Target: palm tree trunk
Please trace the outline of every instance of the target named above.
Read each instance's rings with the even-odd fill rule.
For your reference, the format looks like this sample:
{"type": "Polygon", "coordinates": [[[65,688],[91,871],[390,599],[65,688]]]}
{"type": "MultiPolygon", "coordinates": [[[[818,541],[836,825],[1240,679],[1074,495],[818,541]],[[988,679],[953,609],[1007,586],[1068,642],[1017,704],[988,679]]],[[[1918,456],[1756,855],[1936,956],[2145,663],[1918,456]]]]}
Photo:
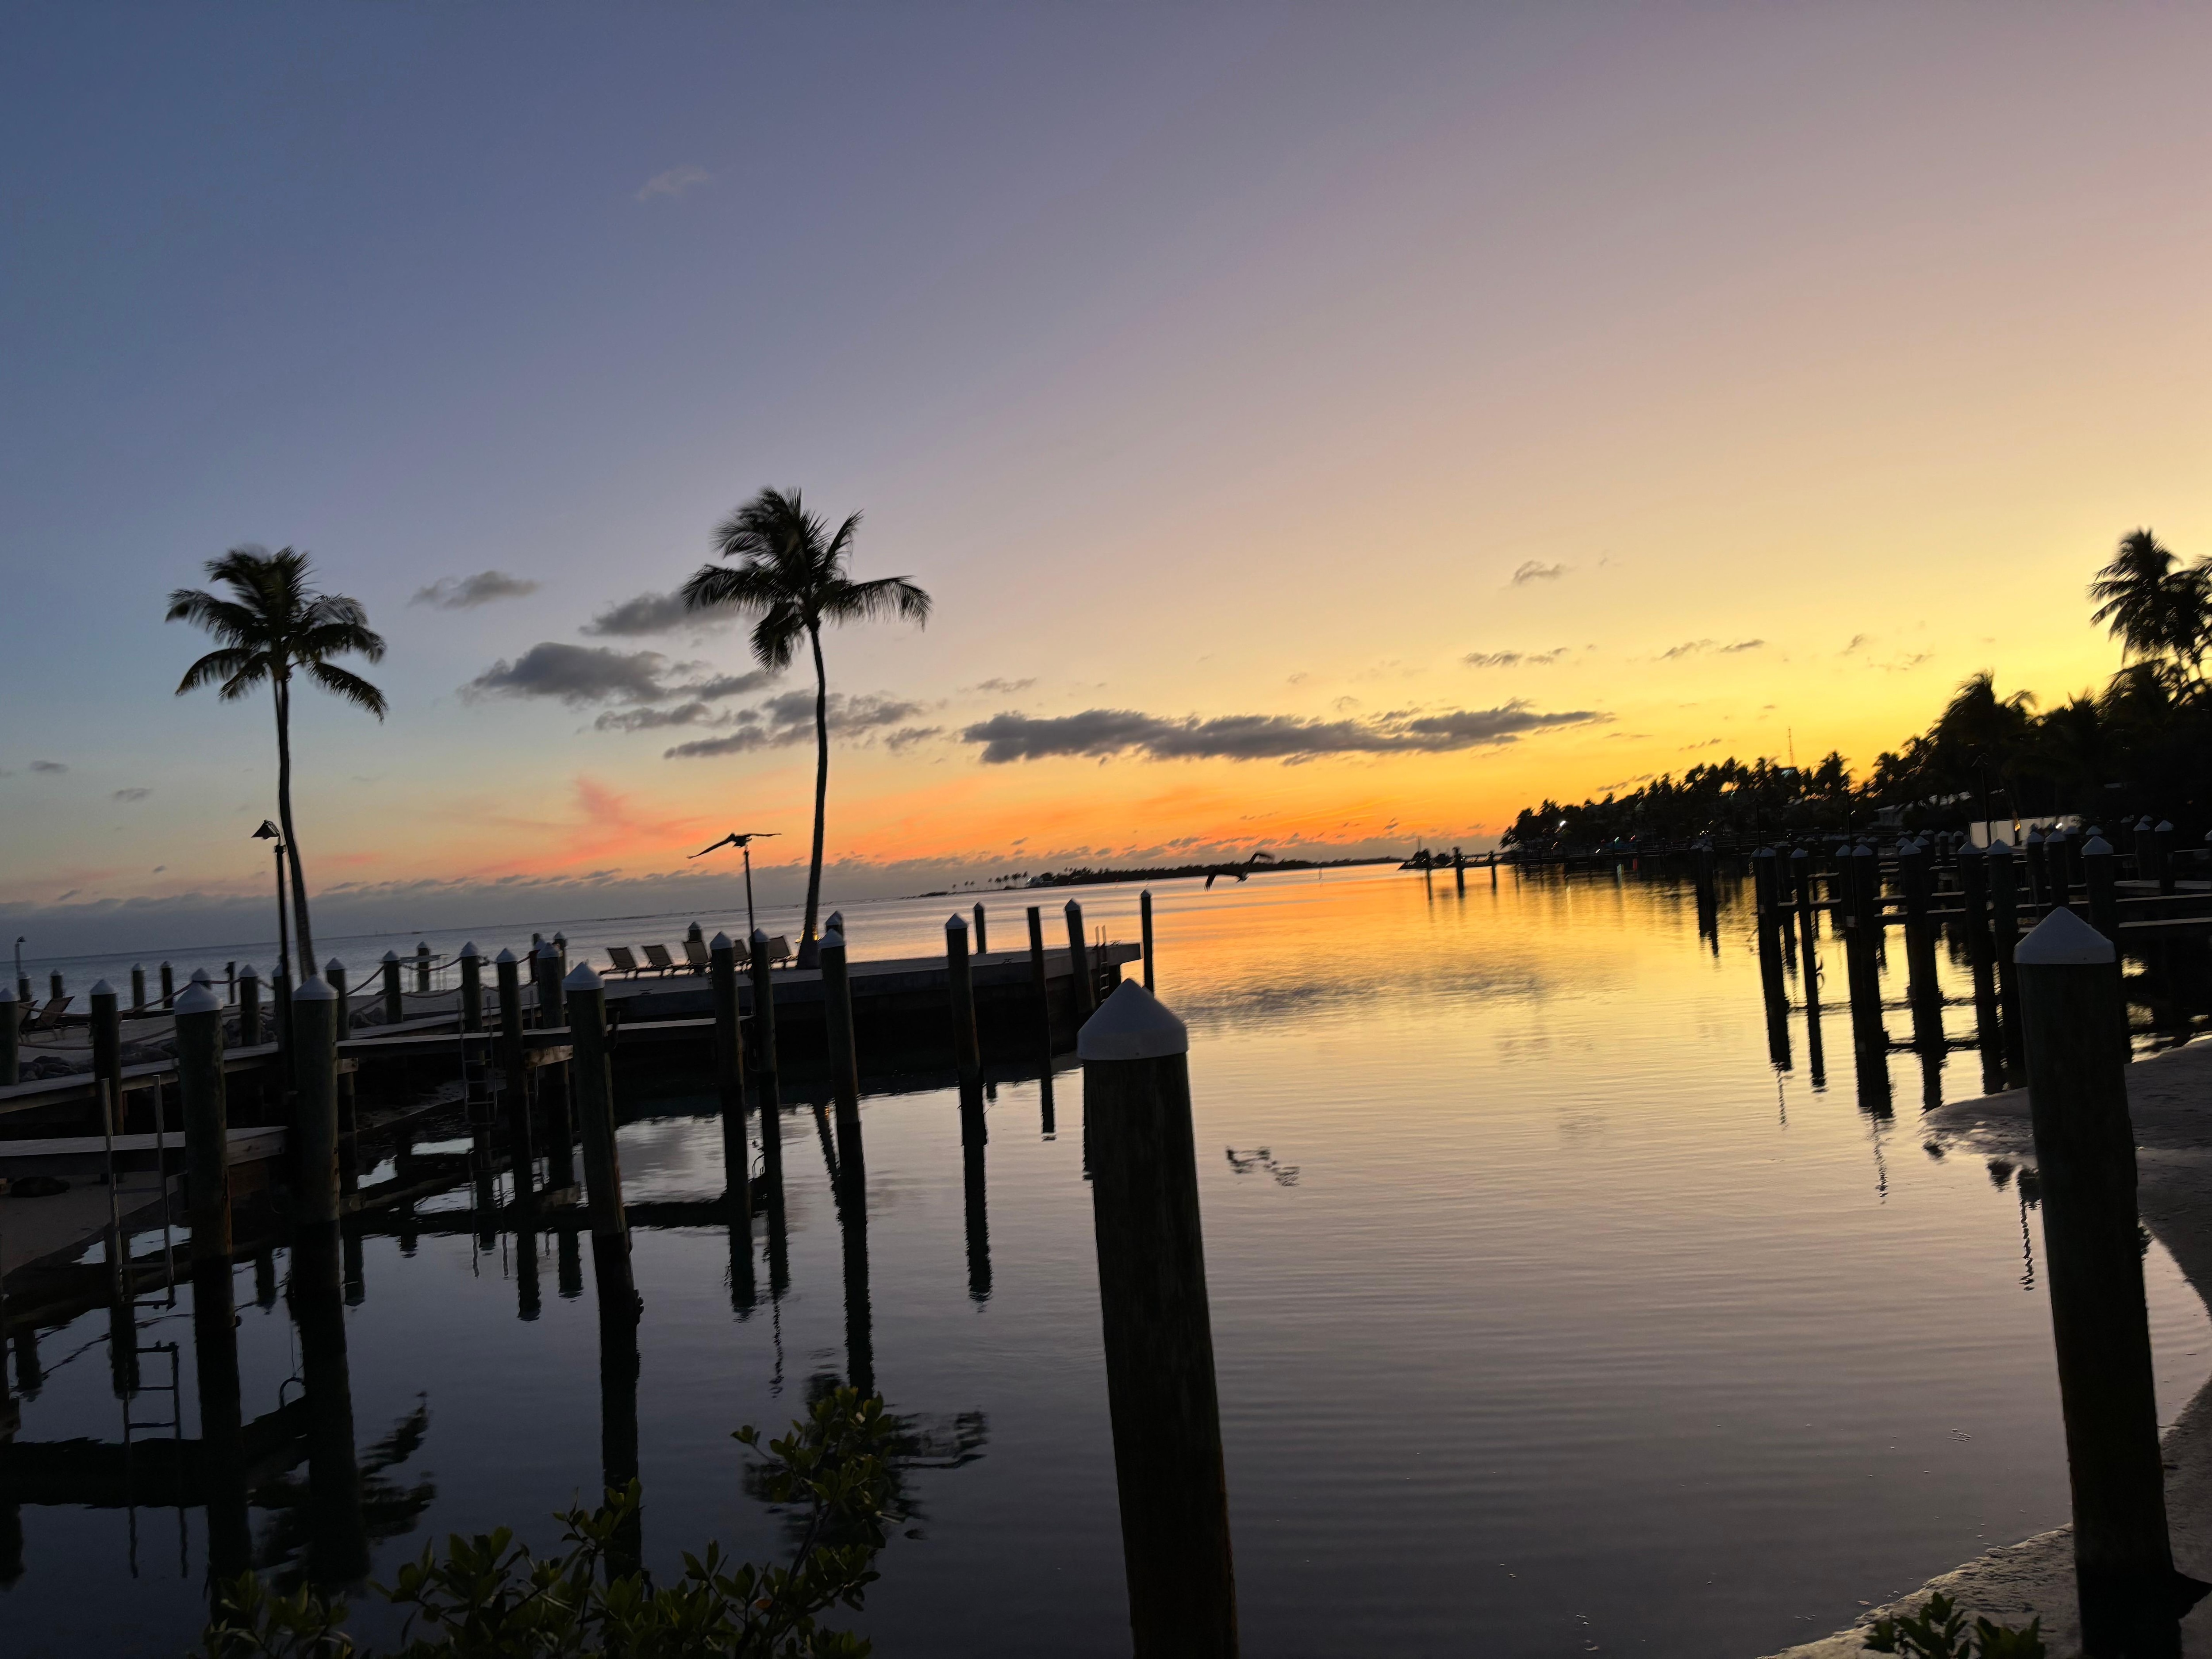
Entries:
{"type": "Polygon", "coordinates": [[[289,678],[278,678],[275,685],[279,769],[278,790],[279,820],[292,878],[292,895],[295,925],[300,950],[300,984],[319,971],[310,933],[308,908],[301,858],[293,822],[290,791],[291,761],[289,736],[289,678]]]}
{"type": "Polygon", "coordinates": [[[827,787],[830,753],[826,708],[826,672],[820,641],[818,625],[810,624],[809,632],[817,681],[816,718],[817,742],[817,763],[811,860],[801,946],[801,966],[813,966],[824,846],[827,787]]]}

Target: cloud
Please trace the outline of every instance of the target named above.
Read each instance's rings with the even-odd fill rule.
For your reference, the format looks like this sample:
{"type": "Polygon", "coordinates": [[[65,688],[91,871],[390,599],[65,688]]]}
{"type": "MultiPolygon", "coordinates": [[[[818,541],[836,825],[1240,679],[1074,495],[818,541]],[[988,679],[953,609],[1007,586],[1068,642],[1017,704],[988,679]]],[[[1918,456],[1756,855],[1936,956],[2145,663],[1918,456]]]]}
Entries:
{"type": "Polygon", "coordinates": [[[702,167],[693,164],[684,164],[666,170],[650,178],[635,193],[635,199],[642,202],[662,197],[678,198],[694,187],[711,183],[714,176],[702,167]]]}
{"type": "Polygon", "coordinates": [[[985,693],[1010,696],[1034,687],[1038,683],[1033,677],[1012,680],[994,678],[970,686],[960,688],[963,693],[985,693]]]}
{"type": "Polygon", "coordinates": [[[1526,653],[1516,651],[1503,651],[1486,653],[1470,653],[1462,659],[1467,665],[1483,668],[1522,665],[1548,665],[1561,660],[1568,653],[1569,647],[1563,647],[1540,653],[1526,653]]]}
{"type": "Polygon", "coordinates": [[[731,618],[727,612],[687,611],[680,592],[646,592],[603,609],[579,630],[585,635],[635,637],[669,633],[685,628],[704,629],[725,626],[731,618]]]}
{"type": "Polygon", "coordinates": [[[1510,585],[1522,586],[1533,581],[1557,580],[1566,573],[1568,567],[1562,563],[1547,563],[1532,560],[1522,562],[1512,574],[1510,585]]]}
{"type": "Polygon", "coordinates": [[[1708,638],[1687,641],[1659,653],[1659,660],[1670,660],[1711,652],[1719,654],[1735,654],[1763,648],[1766,642],[1759,637],[1723,644],[1708,638]]]}
{"type": "Polygon", "coordinates": [[[669,709],[648,708],[603,712],[592,723],[595,730],[631,732],[699,724],[709,718],[711,712],[706,702],[696,700],[669,709]]]}
{"type": "Polygon", "coordinates": [[[440,609],[459,610],[472,608],[502,599],[524,597],[538,590],[540,584],[534,580],[516,577],[495,569],[464,577],[446,577],[416,591],[409,602],[410,605],[426,605],[440,609]]]}
{"type": "MultiPolygon", "coordinates": [[[[814,693],[796,690],[771,698],[756,708],[737,711],[726,719],[738,728],[722,738],[692,740],[665,750],[664,758],[696,758],[791,746],[814,740],[814,693]]],[[[922,712],[921,705],[883,695],[830,693],[827,708],[828,725],[834,738],[899,725],[922,712]]]]}
{"type": "Polygon", "coordinates": [[[659,678],[666,659],[657,652],[621,653],[607,647],[590,647],[546,641],[534,646],[512,662],[502,659],[462,688],[463,696],[472,700],[484,696],[556,697],[572,706],[611,701],[644,702],[659,701],[667,694],[659,678]]]}
{"type": "Polygon", "coordinates": [[[64,763],[49,760],[33,760],[30,765],[30,770],[34,773],[57,775],[68,773],[69,768],[64,763]]]}
{"type": "Polygon", "coordinates": [[[146,799],[152,793],[149,788],[140,787],[130,787],[114,790],[112,799],[119,802],[134,802],[146,799]]]}
{"type": "MultiPolygon", "coordinates": [[[[561,641],[541,641],[512,661],[501,659],[460,689],[465,698],[472,701],[492,696],[556,698],[572,708],[606,702],[651,704],[680,698],[706,702],[748,694],[768,684],[774,677],[763,670],[684,680],[667,677],[702,672],[708,665],[692,663],[671,664],[662,653],[649,650],[623,652],[605,647],[584,647],[561,641]]],[[[617,729],[623,723],[602,721],[600,729],[617,729]]]]}
{"type": "Polygon", "coordinates": [[[1041,718],[1008,712],[963,729],[962,740],[982,745],[981,761],[991,765],[1060,756],[1104,757],[1131,751],[1152,759],[1203,758],[1308,760],[1332,755],[1445,751],[1512,742],[1525,732],[1608,719],[1595,710],[1545,714],[1516,699],[1495,708],[1419,716],[1403,711],[1365,720],[1324,720],[1292,716],[1239,715],[1176,720],[1130,710],[1092,709],[1068,716],[1041,718]]]}
{"type": "Polygon", "coordinates": [[[1869,642],[1872,636],[1861,633],[1854,635],[1839,654],[1849,655],[1859,650],[1861,647],[1869,642]]]}
{"type": "Polygon", "coordinates": [[[885,740],[885,746],[894,752],[899,752],[915,744],[942,734],[943,726],[905,726],[890,734],[885,740]]]}

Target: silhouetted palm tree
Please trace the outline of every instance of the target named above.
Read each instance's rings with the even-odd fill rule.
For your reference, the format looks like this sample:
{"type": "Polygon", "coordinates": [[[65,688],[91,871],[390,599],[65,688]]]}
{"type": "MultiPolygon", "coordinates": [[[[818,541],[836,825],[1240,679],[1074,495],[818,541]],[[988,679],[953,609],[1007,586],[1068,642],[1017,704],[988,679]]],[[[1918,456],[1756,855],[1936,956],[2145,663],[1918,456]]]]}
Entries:
{"type": "Polygon", "coordinates": [[[218,684],[222,700],[237,700],[264,682],[273,687],[278,753],[277,810],[290,869],[302,978],[317,971],[302,866],[291,808],[290,698],[294,674],[384,719],[387,704],[379,688],[327,659],[355,652],[377,662],[385,655],[385,641],[368,627],[365,609],[352,598],[319,593],[313,587],[307,556],[288,547],[272,552],[247,544],[206,563],[207,574],[230,590],[230,598],[189,587],[173,591],[165,621],[191,621],[222,643],[189,667],[176,690],[179,696],[204,684],[218,684]]]}
{"type": "Polygon", "coordinates": [[[2100,604],[2091,620],[2107,624],[2110,633],[2122,641],[2124,653],[2142,659],[2171,656],[2194,674],[2199,672],[2212,622],[2212,573],[2203,562],[2185,568],[2147,527],[2130,532],[2090,586],[2090,596],[2100,604]]]}
{"type": "Polygon", "coordinates": [[[702,566],[681,590],[688,610],[729,605],[757,618],[750,641],[757,661],[773,672],[789,666],[802,635],[811,645],[817,680],[816,715],[817,759],[811,852],[799,962],[808,967],[817,960],[817,924],[824,846],[829,750],[826,677],[821,641],[823,625],[895,617],[926,623],[933,604],[928,594],[904,576],[854,581],[847,567],[860,516],[855,512],[830,533],[823,519],[805,512],[799,492],[765,489],[718,526],[712,539],[720,556],[739,561],[734,567],[702,566]]]}

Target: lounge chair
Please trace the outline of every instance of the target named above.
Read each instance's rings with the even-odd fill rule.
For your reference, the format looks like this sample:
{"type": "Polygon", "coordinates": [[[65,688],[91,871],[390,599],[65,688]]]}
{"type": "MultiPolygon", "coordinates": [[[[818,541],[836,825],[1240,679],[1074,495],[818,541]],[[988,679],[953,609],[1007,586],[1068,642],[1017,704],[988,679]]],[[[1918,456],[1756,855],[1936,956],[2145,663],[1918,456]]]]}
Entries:
{"type": "Polygon", "coordinates": [[[673,962],[665,946],[655,944],[641,946],[650,967],[664,975],[676,971],[678,965],[673,962]]]}
{"type": "Polygon", "coordinates": [[[687,937],[684,945],[685,956],[690,968],[695,971],[705,972],[710,969],[712,963],[710,949],[704,940],[687,937]]]}
{"type": "Polygon", "coordinates": [[[610,974],[635,976],[644,971],[628,946],[611,945],[607,948],[611,964],[610,974]]]}
{"type": "Polygon", "coordinates": [[[19,1028],[21,1032],[48,1031],[57,1029],[61,1024],[64,1012],[73,999],[69,994],[52,998],[41,1008],[26,1004],[27,1012],[19,1028]]]}
{"type": "Polygon", "coordinates": [[[779,965],[788,963],[793,955],[788,939],[784,936],[771,936],[767,942],[767,952],[771,963],[779,965]]]}

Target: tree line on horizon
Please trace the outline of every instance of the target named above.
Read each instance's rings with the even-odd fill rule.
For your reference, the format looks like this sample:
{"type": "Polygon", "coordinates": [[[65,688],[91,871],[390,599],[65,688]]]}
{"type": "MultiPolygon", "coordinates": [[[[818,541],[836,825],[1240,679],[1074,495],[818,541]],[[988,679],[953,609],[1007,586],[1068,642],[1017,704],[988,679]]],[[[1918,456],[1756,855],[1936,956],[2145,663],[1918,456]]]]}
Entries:
{"type": "Polygon", "coordinates": [[[1881,821],[1912,828],[1954,826],[1971,820],[2079,816],[2115,823],[2145,816],[2170,820],[2191,840],[2212,824],[2212,701],[2203,663],[2212,647],[2212,558],[2185,565],[2145,528],[2126,535],[2089,585],[2091,617],[2122,645],[2123,665],[2100,691],[2079,693],[2045,709],[2026,690],[2000,697],[1989,670],[1966,678],[1927,729],[1881,755],[1862,779],[1833,751],[1808,769],[1765,757],[1693,766],[1679,777],[1666,774],[1628,793],[1566,805],[1549,799],[1521,811],[1500,843],[1533,852],[1587,848],[1644,836],[1679,842],[1708,835],[1738,837],[1864,830],[1881,821]]]}

